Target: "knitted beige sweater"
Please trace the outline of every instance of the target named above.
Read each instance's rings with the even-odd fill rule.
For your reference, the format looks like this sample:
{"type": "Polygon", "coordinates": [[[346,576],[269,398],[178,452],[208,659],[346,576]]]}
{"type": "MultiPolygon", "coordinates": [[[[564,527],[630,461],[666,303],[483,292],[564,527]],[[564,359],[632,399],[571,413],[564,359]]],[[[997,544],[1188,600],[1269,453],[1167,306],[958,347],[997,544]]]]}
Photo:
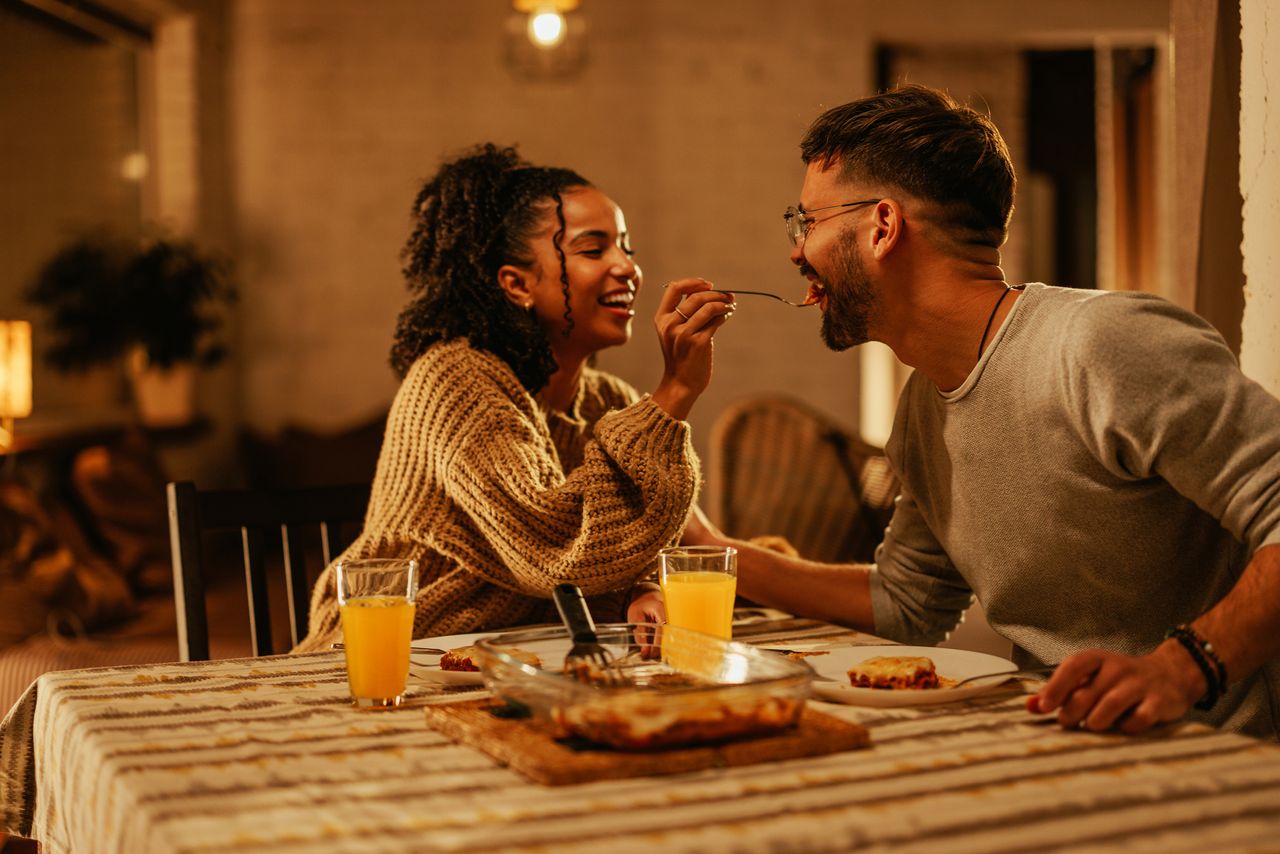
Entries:
{"type": "MultiPolygon", "coordinates": [[[[699,488],[699,470],[686,425],[617,378],[586,367],[578,394],[568,414],[549,410],[528,394],[505,362],[460,340],[432,346],[411,368],[392,403],[363,532],[341,557],[410,557],[418,560],[420,577],[414,632],[416,638],[559,620],[549,596],[557,583],[572,582],[583,588],[598,619],[621,619],[626,591],[653,567],[658,550],[677,541],[699,488]]],[[[311,602],[310,631],[296,651],[325,648],[341,634],[332,565],[318,579],[311,602]]]]}

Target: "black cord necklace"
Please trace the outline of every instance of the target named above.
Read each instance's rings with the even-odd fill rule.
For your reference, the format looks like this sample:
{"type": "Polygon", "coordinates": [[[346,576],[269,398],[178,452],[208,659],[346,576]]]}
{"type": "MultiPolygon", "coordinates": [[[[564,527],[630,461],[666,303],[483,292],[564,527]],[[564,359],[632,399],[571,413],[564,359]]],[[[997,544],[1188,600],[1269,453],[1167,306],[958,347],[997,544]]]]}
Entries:
{"type": "Polygon", "coordinates": [[[1011,291],[1023,289],[1024,285],[1014,286],[1005,285],[1005,290],[998,299],[989,317],[980,340],[978,351],[978,359],[981,359],[986,340],[995,317],[1001,305],[1005,298],[1011,291]]]}

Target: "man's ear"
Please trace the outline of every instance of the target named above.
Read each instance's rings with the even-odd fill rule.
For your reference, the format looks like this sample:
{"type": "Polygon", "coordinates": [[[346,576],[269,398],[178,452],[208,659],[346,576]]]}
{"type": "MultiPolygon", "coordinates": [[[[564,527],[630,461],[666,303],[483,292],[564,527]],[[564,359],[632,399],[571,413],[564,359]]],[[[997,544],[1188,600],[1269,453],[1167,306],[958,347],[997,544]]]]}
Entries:
{"type": "Polygon", "coordinates": [[[881,261],[893,251],[902,235],[905,221],[902,205],[896,200],[891,198],[883,198],[873,208],[873,225],[870,234],[872,256],[881,261]]]}
{"type": "Polygon", "coordinates": [[[533,303],[533,296],[531,288],[532,282],[529,271],[512,265],[503,265],[497,272],[497,278],[498,284],[512,303],[522,308],[531,308],[533,303]]]}

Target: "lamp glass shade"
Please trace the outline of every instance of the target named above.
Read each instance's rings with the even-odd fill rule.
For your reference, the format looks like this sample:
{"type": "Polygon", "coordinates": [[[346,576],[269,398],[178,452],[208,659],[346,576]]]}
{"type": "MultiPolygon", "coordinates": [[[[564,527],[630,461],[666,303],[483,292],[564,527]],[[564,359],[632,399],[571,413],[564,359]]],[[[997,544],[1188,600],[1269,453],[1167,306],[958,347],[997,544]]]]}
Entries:
{"type": "Polygon", "coordinates": [[[508,16],[504,41],[504,61],[507,68],[517,79],[545,81],[573,79],[581,73],[587,62],[587,22],[579,12],[555,8],[556,2],[537,6],[528,14],[518,12],[508,16]]]}
{"type": "Polygon", "coordinates": [[[22,418],[30,415],[32,408],[32,369],[31,324],[25,321],[0,321],[0,418],[22,418]]]}

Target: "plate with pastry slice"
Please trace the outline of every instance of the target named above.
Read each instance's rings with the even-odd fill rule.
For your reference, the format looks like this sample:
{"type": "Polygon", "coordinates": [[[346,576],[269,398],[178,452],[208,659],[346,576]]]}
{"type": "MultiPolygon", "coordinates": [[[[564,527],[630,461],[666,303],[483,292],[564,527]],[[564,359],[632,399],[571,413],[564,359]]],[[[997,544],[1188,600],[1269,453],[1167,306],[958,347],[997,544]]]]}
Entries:
{"type": "MultiPolygon", "coordinates": [[[[427,638],[413,641],[411,645],[411,661],[413,674],[422,680],[457,685],[483,685],[480,654],[474,643],[480,638],[490,636],[494,632],[482,632],[427,638]]],[[[531,664],[540,667],[540,662],[530,654],[531,664]]]]}
{"type": "Polygon", "coordinates": [[[959,681],[980,675],[1012,673],[1018,669],[1012,661],[992,655],[965,650],[929,647],[886,646],[856,646],[832,651],[832,655],[805,659],[819,676],[812,684],[812,692],[822,699],[849,704],[881,707],[931,705],[961,700],[994,690],[1008,682],[997,678],[954,687],[959,681]]]}

